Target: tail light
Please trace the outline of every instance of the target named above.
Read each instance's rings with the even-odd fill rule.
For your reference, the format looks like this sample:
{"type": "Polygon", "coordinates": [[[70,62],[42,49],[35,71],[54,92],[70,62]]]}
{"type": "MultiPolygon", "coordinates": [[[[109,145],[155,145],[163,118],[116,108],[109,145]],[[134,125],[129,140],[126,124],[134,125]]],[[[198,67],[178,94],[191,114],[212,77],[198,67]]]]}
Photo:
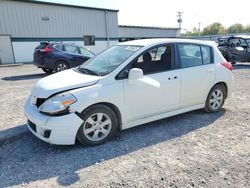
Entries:
{"type": "Polygon", "coordinates": [[[45,53],[49,53],[53,51],[53,49],[49,48],[48,45],[43,49],[41,49],[38,51],[45,53]]]}
{"type": "Polygon", "coordinates": [[[233,68],[232,64],[226,61],[222,62],[220,64],[225,67],[231,71],[233,70],[233,68]]]}
{"type": "Polygon", "coordinates": [[[49,49],[47,45],[44,49],[44,53],[49,53],[53,51],[54,50],[50,48],[49,49]]]}

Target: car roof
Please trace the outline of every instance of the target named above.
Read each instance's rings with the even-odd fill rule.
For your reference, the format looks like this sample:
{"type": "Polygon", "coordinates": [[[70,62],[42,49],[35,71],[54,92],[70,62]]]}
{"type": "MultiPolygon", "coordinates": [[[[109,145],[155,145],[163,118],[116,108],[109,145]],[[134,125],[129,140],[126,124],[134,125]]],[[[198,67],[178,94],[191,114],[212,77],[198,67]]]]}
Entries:
{"type": "Polygon", "coordinates": [[[46,41],[42,41],[44,42],[40,42],[40,44],[45,44],[58,45],[69,45],[79,47],[83,47],[83,46],[71,43],[63,42],[56,42],[46,41]]]}
{"type": "Polygon", "coordinates": [[[206,41],[190,39],[174,38],[155,38],[153,39],[146,39],[134,40],[120,43],[117,45],[125,45],[142,46],[147,46],[160,44],[165,43],[187,43],[202,44],[207,45],[214,46],[214,43],[211,41],[206,41]]]}
{"type": "Polygon", "coordinates": [[[237,35],[232,37],[237,38],[241,38],[246,39],[250,39],[250,36],[248,35],[237,35]]]}

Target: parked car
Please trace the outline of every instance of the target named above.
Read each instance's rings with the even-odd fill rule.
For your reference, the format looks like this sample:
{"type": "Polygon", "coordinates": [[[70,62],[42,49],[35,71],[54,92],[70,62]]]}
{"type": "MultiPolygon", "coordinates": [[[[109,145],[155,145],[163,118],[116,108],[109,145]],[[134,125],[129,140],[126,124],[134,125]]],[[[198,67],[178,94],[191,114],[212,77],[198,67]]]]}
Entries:
{"type": "Polygon", "coordinates": [[[218,47],[225,59],[233,64],[234,64],[237,62],[249,62],[250,60],[250,36],[232,36],[230,37],[218,38],[218,47]]]}
{"type": "Polygon", "coordinates": [[[52,73],[53,71],[58,72],[74,67],[78,66],[87,60],[93,57],[94,53],[90,51],[83,47],[71,44],[63,43],[62,43],[41,42],[40,45],[35,48],[34,53],[34,57],[33,64],[39,68],[42,68],[43,71],[47,73],[52,73]]]}
{"type": "Polygon", "coordinates": [[[80,66],[76,68],[64,71],[44,78],[38,81],[34,86],[31,93],[25,104],[25,111],[28,121],[27,125],[30,131],[35,135],[42,140],[52,144],[60,144],[67,145],[74,144],[76,139],[83,144],[94,145],[101,144],[110,138],[118,131],[160,119],[198,109],[204,109],[208,112],[218,112],[222,107],[226,98],[231,94],[234,84],[232,70],[232,65],[225,60],[216,46],[209,42],[183,39],[146,39],[126,42],[115,45],[109,48],[80,66]]]}

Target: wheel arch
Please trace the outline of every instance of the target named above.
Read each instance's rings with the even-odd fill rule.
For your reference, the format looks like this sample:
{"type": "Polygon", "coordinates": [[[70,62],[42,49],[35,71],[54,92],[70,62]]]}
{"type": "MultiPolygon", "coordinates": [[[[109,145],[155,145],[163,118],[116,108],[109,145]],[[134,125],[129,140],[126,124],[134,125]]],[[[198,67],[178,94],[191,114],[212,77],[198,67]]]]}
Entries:
{"type": "Polygon", "coordinates": [[[227,98],[228,94],[228,87],[226,83],[222,81],[221,81],[219,82],[218,82],[215,84],[213,86],[210,90],[211,92],[211,89],[217,85],[220,85],[224,87],[226,92],[225,94],[226,94],[225,98],[227,98]]]}
{"type": "Polygon", "coordinates": [[[103,105],[109,107],[115,114],[117,118],[118,124],[118,129],[121,130],[122,122],[122,118],[121,113],[118,107],[115,105],[111,103],[107,102],[98,102],[100,103],[96,103],[89,106],[83,110],[79,115],[79,113],[76,115],[80,116],[80,118],[84,119],[83,118],[82,116],[81,118],[81,115],[82,113],[91,107],[98,105],[103,105]]]}

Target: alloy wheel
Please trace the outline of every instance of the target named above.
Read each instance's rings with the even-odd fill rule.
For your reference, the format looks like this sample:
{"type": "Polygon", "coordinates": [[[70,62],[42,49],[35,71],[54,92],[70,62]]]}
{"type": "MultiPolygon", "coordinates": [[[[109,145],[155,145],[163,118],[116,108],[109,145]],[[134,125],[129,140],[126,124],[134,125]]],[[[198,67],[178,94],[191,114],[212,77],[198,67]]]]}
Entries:
{"type": "Polygon", "coordinates": [[[91,141],[95,141],[94,142],[102,140],[109,135],[110,132],[112,127],[112,123],[111,119],[107,114],[103,113],[96,113],[92,115],[91,115],[85,122],[83,126],[83,132],[86,138],[91,141]]]}
{"type": "Polygon", "coordinates": [[[59,72],[66,70],[68,68],[66,64],[62,63],[58,64],[56,69],[58,73],[59,72]]]}
{"type": "Polygon", "coordinates": [[[221,90],[217,89],[215,90],[214,90],[210,97],[209,102],[209,104],[212,110],[216,110],[220,108],[223,103],[224,95],[223,97],[223,92],[221,90]]]}

